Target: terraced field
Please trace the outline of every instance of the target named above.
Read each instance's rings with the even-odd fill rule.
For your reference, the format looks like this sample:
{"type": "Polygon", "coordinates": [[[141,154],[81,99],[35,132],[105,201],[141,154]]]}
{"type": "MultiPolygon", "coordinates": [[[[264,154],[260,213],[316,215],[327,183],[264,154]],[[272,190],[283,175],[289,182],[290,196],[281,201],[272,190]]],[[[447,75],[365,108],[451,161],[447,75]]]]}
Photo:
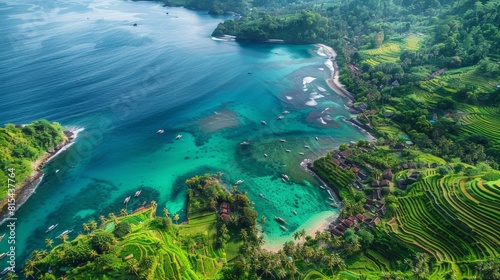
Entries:
{"type": "Polygon", "coordinates": [[[496,142],[500,144],[500,108],[496,107],[482,107],[462,106],[461,109],[467,113],[463,115],[461,119],[462,128],[462,132],[468,134],[479,134],[484,135],[496,142]]]}
{"type": "Polygon", "coordinates": [[[390,40],[384,43],[379,47],[375,49],[365,50],[360,52],[370,57],[364,61],[370,64],[370,65],[375,66],[380,63],[387,62],[392,62],[394,63],[398,61],[400,56],[401,51],[405,49],[412,50],[417,50],[419,47],[420,38],[412,35],[401,39],[396,39],[390,40]]]}
{"type": "Polygon", "coordinates": [[[473,88],[477,91],[486,93],[494,91],[498,82],[495,80],[487,77],[478,72],[475,66],[466,67],[448,70],[445,73],[430,80],[421,82],[420,87],[425,90],[431,92],[435,92],[442,87],[447,88],[451,92],[455,92],[455,88],[462,86],[469,88],[473,88]]]}
{"type": "Polygon", "coordinates": [[[500,258],[500,242],[498,238],[498,225],[500,221],[500,186],[495,182],[487,182],[479,178],[473,178],[457,175],[449,175],[442,177],[434,172],[426,172],[427,177],[416,183],[408,195],[398,199],[399,205],[396,212],[396,218],[398,225],[398,232],[393,233],[404,241],[420,247],[436,258],[438,265],[432,277],[438,279],[453,266],[457,275],[473,273],[472,271],[462,271],[454,264],[473,262],[493,257],[500,258]]]}

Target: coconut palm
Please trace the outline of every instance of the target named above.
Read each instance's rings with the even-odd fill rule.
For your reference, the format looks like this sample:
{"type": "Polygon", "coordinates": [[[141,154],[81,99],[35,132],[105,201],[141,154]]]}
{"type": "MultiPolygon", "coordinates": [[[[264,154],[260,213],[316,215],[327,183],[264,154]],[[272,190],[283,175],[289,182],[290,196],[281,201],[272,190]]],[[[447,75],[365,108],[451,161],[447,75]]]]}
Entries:
{"type": "Polygon", "coordinates": [[[106,216],[101,215],[99,218],[101,222],[101,225],[104,225],[107,220],[105,217],[106,216]]]}
{"type": "Polygon", "coordinates": [[[97,222],[93,220],[92,219],[89,223],[89,225],[92,230],[96,230],[97,228],[97,222]]]}
{"type": "Polygon", "coordinates": [[[94,258],[100,255],[98,253],[96,250],[92,249],[90,252],[90,256],[94,258]]]}
{"type": "Polygon", "coordinates": [[[53,245],[53,240],[50,238],[46,238],[45,241],[46,246],[48,247],[52,247],[53,245]]]}
{"type": "Polygon", "coordinates": [[[151,204],[152,209],[151,216],[154,217],[156,212],[157,206],[157,202],[153,200],[152,199],[151,204]]]}
{"type": "Polygon", "coordinates": [[[90,231],[90,228],[88,223],[83,223],[83,230],[86,232],[90,231]]]}
{"type": "Polygon", "coordinates": [[[135,259],[133,258],[128,261],[129,268],[129,272],[135,274],[137,277],[139,271],[140,265],[138,261],[135,259]]]}
{"type": "Polygon", "coordinates": [[[180,220],[179,214],[177,213],[175,213],[173,217],[173,219],[176,223],[177,225],[179,218],[180,220]]]}
{"type": "Polygon", "coordinates": [[[108,217],[113,220],[116,225],[117,222],[117,218],[115,214],[114,213],[110,213],[109,212],[108,217]]]}
{"type": "Polygon", "coordinates": [[[63,234],[58,237],[62,240],[64,241],[62,242],[66,242],[67,241],[69,237],[68,234],[63,234]]]}
{"type": "Polygon", "coordinates": [[[163,210],[164,217],[168,217],[169,216],[169,212],[167,208],[165,206],[163,210]]]}
{"type": "Polygon", "coordinates": [[[127,210],[125,209],[121,209],[120,214],[123,216],[127,216],[128,214],[127,210]]]}
{"type": "Polygon", "coordinates": [[[7,275],[6,280],[12,280],[18,277],[17,274],[16,274],[13,272],[9,272],[7,275]]]}

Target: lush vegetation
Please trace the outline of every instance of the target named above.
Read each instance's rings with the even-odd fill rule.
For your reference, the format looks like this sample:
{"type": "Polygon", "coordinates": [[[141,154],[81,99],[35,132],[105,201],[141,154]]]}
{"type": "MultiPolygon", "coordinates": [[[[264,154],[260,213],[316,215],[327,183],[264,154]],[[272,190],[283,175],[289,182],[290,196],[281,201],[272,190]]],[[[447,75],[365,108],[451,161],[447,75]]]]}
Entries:
{"type": "MultiPolygon", "coordinates": [[[[13,124],[7,124],[2,128],[0,128],[0,180],[7,183],[7,169],[11,168],[15,170],[15,176],[16,186],[20,185],[32,174],[33,170],[32,163],[48,151],[52,150],[63,141],[64,137],[63,130],[60,124],[55,122],[51,123],[45,120],[40,120],[24,126],[17,126],[13,124]]],[[[7,193],[7,184],[2,184],[0,188],[0,200],[6,197],[7,193]]]]}

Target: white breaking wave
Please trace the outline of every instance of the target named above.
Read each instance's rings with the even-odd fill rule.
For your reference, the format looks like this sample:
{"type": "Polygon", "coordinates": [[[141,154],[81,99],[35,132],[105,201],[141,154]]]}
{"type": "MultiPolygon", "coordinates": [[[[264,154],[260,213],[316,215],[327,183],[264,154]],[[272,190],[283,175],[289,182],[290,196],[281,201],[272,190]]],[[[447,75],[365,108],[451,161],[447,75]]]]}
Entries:
{"type": "Polygon", "coordinates": [[[328,55],[324,49],[323,47],[319,47],[318,51],[317,49],[317,54],[324,57],[327,57],[328,55]]]}
{"type": "Polygon", "coordinates": [[[326,111],[330,109],[331,108],[326,107],[328,108],[326,108],[320,113],[322,114],[326,111]]]}
{"type": "Polygon", "coordinates": [[[308,83],[310,83],[316,79],[316,78],[308,76],[308,77],[303,78],[303,85],[304,89],[308,88],[306,87],[308,83]]]}
{"type": "Polygon", "coordinates": [[[323,88],[319,86],[318,85],[317,89],[322,92],[325,92],[327,90],[323,88]]]}
{"type": "Polygon", "coordinates": [[[324,71],[324,68],[317,68],[321,71],[324,71]]]}
{"type": "Polygon", "coordinates": [[[321,122],[320,123],[324,124],[324,125],[328,124],[322,119],[324,118],[321,117],[317,120],[321,122]]]}

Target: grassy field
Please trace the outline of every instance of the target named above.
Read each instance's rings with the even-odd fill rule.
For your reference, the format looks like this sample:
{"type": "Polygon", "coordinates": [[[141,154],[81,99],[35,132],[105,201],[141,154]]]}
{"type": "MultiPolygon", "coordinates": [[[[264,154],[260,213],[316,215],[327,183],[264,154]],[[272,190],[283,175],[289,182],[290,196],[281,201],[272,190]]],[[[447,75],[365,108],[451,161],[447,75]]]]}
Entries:
{"type": "Polygon", "coordinates": [[[394,63],[398,61],[402,50],[417,50],[419,47],[419,42],[423,39],[416,36],[411,35],[403,38],[393,39],[389,40],[385,42],[379,47],[375,49],[363,50],[359,52],[368,57],[365,61],[366,62],[373,66],[377,65],[384,62],[390,62],[394,63]]]}

